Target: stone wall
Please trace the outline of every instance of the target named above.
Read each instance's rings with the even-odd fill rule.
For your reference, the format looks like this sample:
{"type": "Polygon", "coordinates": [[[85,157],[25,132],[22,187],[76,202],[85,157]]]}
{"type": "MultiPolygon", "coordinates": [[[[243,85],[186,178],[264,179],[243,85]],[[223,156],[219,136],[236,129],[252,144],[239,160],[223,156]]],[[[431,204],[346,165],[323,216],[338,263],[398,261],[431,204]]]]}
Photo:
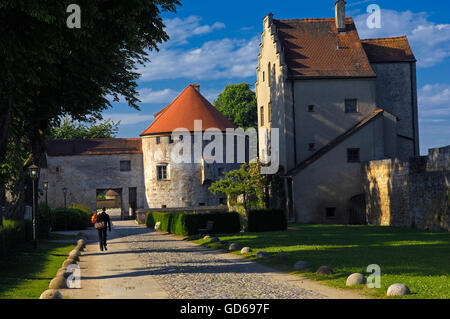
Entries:
{"type": "Polygon", "coordinates": [[[428,156],[415,157],[406,162],[395,159],[391,159],[367,162],[363,167],[364,190],[366,195],[366,207],[368,224],[412,227],[421,229],[436,230],[450,230],[449,204],[450,158],[450,146],[438,149],[431,149],[428,156]]]}

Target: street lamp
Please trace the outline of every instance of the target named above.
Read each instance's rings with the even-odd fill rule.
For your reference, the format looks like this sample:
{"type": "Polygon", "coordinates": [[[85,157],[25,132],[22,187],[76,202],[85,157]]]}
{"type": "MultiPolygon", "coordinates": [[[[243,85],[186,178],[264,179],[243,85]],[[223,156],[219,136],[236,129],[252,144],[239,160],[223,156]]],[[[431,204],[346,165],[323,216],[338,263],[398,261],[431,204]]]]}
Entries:
{"type": "Polygon", "coordinates": [[[48,236],[50,232],[50,216],[48,208],[48,197],[47,195],[49,186],[49,182],[47,181],[43,181],[43,188],[45,191],[45,202],[46,206],[47,220],[47,232],[48,236]]]}
{"type": "Polygon", "coordinates": [[[33,244],[34,248],[37,248],[37,231],[36,226],[37,228],[36,219],[36,202],[35,197],[36,199],[35,188],[35,183],[36,181],[39,177],[39,167],[33,164],[29,168],[29,173],[32,180],[33,194],[32,214],[33,234],[33,244]]]}
{"type": "Polygon", "coordinates": [[[64,198],[64,207],[65,223],[65,229],[67,232],[67,206],[66,202],[67,188],[65,187],[63,188],[64,198]]]}

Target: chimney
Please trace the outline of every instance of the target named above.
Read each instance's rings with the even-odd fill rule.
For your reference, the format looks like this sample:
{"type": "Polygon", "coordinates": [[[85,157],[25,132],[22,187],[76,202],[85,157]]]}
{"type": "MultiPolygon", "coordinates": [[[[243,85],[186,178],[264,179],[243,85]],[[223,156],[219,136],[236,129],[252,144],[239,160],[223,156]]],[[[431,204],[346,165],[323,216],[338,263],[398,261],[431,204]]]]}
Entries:
{"type": "Polygon", "coordinates": [[[198,84],[194,84],[192,85],[194,88],[195,89],[199,92],[200,92],[200,85],[198,84]]]}
{"type": "Polygon", "coordinates": [[[345,33],[346,29],[345,20],[345,7],[346,3],[345,0],[337,0],[335,4],[335,17],[336,27],[339,33],[345,33]]]}

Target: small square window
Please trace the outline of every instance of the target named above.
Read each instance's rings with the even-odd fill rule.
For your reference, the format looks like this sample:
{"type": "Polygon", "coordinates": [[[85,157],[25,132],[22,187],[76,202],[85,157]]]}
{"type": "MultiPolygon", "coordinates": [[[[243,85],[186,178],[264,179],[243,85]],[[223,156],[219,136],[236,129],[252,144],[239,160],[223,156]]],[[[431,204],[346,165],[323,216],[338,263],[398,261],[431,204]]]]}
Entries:
{"type": "Polygon", "coordinates": [[[160,140],[161,141],[159,136],[157,136],[156,139],[156,144],[160,144],[160,140]]]}
{"type": "Polygon", "coordinates": [[[167,165],[158,165],[157,168],[157,179],[160,180],[167,180],[167,165]]]}
{"type": "Polygon", "coordinates": [[[358,112],[357,99],[346,99],[345,102],[345,112],[348,113],[356,113],[358,112]]]}
{"type": "Polygon", "coordinates": [[[268,107],[268,122],[271,123],[272,121],[272,104],[273,103],[269,102],[268,107]]]}
{"type": "Polygon", "coordinates": [[[264,108],[262,105],[260,108],[260,118],[261,126],[265,125],[264,124],[264,108]]]}
{"type": "Polygon", "coordinates": [[[131,171],[131,161],[127,160],[128,161],[120,161],[120,171],[131,171]]]}
{"type": "Polygon", "coordinates": [[[161,208],[165,209],[166,207],[167,209],[167,205],[161,205],[161,208]]]}
{"type": "Polygon", "coordinates": [[[308,146],[309,151],[315,151],[315,143],[309,143],[308,146]]]}
{"type": "Polygon", "coordinates": [[[314,105],[308,105],[308,112],[314,112],[314,105]]]}
{"type": "Polygon", "coordinates": [[[329,207],[327,208],[326,209],[326,218],[329,219],[335,219],[336,217],[336,207],[329,207]]]}
{"type": "Polygon", "coordinates": [[[169,144],[173,144],[174,140],[173,141],[172,135],[169,135],[169,144]]]}
{"type": "Polygon", "coordinates": [[[360,149],[358,148],[349,148],[351,149],[347,149],[347,162],[352,163],[356,163],[360,162],[360,149]]]}

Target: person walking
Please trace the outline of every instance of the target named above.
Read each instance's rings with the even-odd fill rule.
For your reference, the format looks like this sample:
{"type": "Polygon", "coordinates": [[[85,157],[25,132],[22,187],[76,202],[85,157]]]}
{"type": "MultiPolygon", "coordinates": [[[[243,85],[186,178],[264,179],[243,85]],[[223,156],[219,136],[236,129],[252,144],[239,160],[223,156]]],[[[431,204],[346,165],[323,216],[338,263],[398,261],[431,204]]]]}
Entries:
{"type": "Polygon", "coordinates": [[[98,215],[93,217],[94,226],[98,231],[100,250],[103,251],[103,250],[107,250],[107,228],[109,228],[109,232],[111,232],[111,223],[109,215],[106,213],[106,209],[107,208],[103,207],[101,212],[97,214],[98,215]]]}

